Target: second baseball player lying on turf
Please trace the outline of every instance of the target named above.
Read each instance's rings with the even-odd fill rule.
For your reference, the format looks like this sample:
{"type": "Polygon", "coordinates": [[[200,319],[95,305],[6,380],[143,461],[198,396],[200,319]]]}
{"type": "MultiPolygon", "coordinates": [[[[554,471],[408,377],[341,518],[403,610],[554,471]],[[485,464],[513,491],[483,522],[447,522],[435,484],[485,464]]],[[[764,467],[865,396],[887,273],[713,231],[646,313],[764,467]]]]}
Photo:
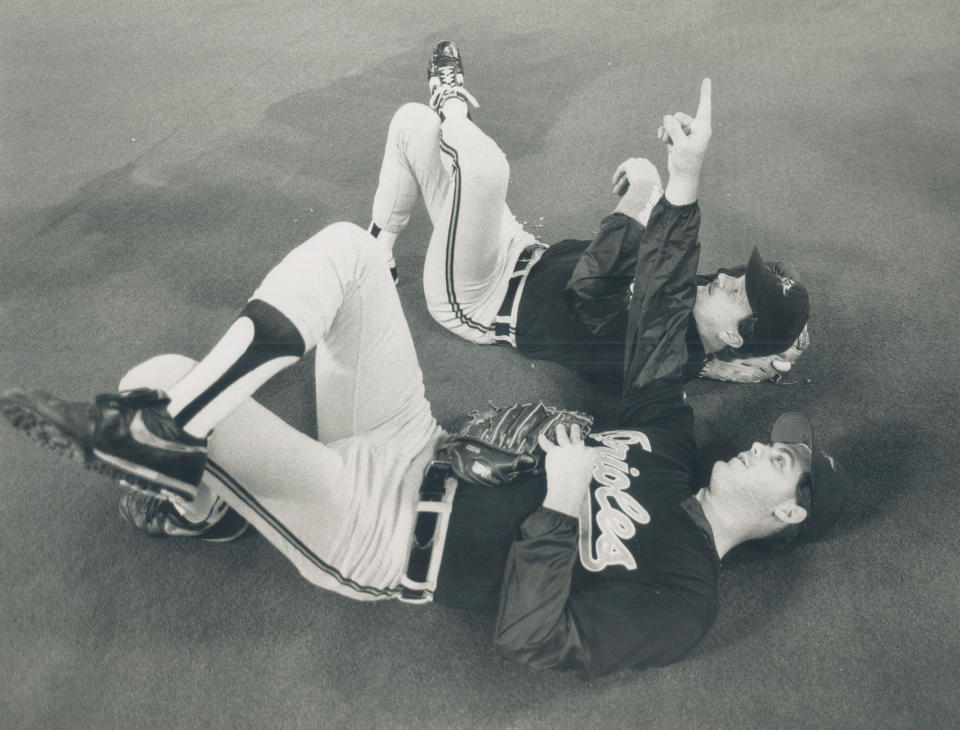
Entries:
{"type": "MultiPolygon", "coordinates": [[[[422,196],[434,227],[425,258],[423,284],[430,315],[451,331],[475,343],[509,343],[527,356],[559,362],[589,377],[619,383],[622,376],[627,307],[634,278],[648,275],[653,262],[637,259],[640,233],[662,192],[659,175],[652,163],[638,158],[624,162],[614,174],[614,192],[623,195],[614,212],[603,220],[601,230],[593,241],[566,240],[547,247],[522,228],[505,203],[510,167],[502,151],[468,116],[469,93],[464,89],[462,63],[456,45],[444,41],[437,46],[430,65],[431,106],[412,103],[402,106],[391,121],[373,207],[371,228],[392,261],[393,244],[422,196]]],[[[746,266],[698,278],[697,298],[687,326],[685,377],[702,376],[748,382],[779,380],[807,345],[808,293],[782,263],[767,266],[755,249],[746,266]]]]}
{"type": "Polygon", "coordinates": [[[132,484],[121,501],[121,515],[150,534],[229,540],[250,522],[314,584],[358,600],[398,599],[496,610],[495,644],[500,654],[533,667],[578,668],[591,677],[626,667],[668,664],[680,658],[706,635],[719,610],[719,564],[730,549],[745,541],[811,539],[828,530],[842,509],[848,487],[836,462],[813,444],[810,426],[800,414],[784,414],[775,422],[769,443],[756,443],[728,461],[714,464],[708,484],[697,483],[693,412],[684,400],[682,377],[687,321],[694,303],[700,215],[697,199],[701,163],[710,135],[710,83],[705,80],[697,114],[684,129],[677,117],[667,117],[669,181],[638,240],[638,258],[652,260],[651,276],[638,280],[626,323],[628,381],[619,422],[583,437],[587,419],[574,418],[530,440],[525,419],[505,426],[521,440],[540,444],[545,471],[528,471],[503,487],[484,486],[460,474],[444,446],[445,435],[431,413],[413,343],[381,249],[362,229],[347,223],[333,224],[296,248],[270,271],[228,331],[199,363],[175,354],[156,357],[134,368],[120,383],[125,392],[98,397],[94,403],[67,402],[40,391],[8,390],[0,396],[0,412],[16,426],[43,443],[132,484]],[[318,441],[298,431],[250,398],[260,385],[314,350],[318,441]]]}

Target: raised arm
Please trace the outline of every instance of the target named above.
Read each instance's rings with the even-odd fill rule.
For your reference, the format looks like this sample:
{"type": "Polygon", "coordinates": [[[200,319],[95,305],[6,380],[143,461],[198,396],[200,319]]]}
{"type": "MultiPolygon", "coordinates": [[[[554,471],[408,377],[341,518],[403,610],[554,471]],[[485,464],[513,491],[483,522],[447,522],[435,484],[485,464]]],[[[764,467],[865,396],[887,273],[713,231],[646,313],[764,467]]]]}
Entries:
{"type": "Polygon", "coordinates": [[[612,182],[614,194],[619,196],[616,208],[602,221],[600,230],[581,255],[566,286],[566,298],[575,316],[587,330],[597,337],[621,337],[630,295],[630,287],[635,271],[640,236],[652,210],[663,193],[660,175],[653,163],[643,158],[630,158],[619,165],[614,173],[612,182]]]}
{"type": "Polygon", "coordinates": [[[667,143],[667,164],[669,177],[665,192],[666,199],[675,206],[689,205],[697,200],[701,169],[706,150],[712,135],[712,82],[707,78],[702,81],[699,101],[696,116],[692,117],[682,112],[665,116],[662,125],[658,131],[658,136],[667,143]]]}
{"type": "Polygon", "coordinates": [[[641,239],[634,283],[635,287],[629,310],[625,345],[624,393],[644,387],[656,380],[680,374],[687,358],[685,339],[689,316],[696,298],[695,278],[699,259],[699,235],[700,214],[697,202],[702,164],[711,134],[711,79],[703,79],[696,117],[681,113],[665,116],[657,135],[667,143],[668,180],[663,198],[655,205],[641,239]]]}

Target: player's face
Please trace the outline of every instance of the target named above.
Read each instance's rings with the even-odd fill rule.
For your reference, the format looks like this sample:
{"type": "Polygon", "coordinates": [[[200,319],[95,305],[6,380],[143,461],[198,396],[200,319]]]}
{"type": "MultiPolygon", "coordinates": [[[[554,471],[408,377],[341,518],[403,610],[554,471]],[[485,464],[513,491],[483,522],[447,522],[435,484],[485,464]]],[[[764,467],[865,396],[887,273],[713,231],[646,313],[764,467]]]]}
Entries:
{"type": "Polygon", "coordinates": [[[710,489],[714,492],[723,493],[732,497],[747,508],[755,508],[761,516],[778,505],[796,498],[796,487],[801,477],[810,467],[810,449],[802,444],[785,444],[777,442],[772,444],[754,443],[752,447],[726,462],[719,462],[715,465],[710,489]]]}
{"type": "Polygon", "coordinates": [[[715,334],[720,332],[737,331],[738,323],[753,313],[747,296],[745,275],[735,276],[720,272],[710,284],[697,286],[697,295],[694,307],[694,315],[701,330],[715,334]]]}

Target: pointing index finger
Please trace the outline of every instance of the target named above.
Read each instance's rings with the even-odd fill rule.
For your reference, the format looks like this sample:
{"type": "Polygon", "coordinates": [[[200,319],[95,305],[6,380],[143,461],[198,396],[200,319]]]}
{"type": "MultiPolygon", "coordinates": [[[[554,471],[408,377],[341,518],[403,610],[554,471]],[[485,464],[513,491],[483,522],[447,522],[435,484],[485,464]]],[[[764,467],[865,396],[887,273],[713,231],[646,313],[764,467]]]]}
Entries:
{"type": "Polygon", "coordinates": [[[695,119],[711,124],[712,89],[711,78],[705,78],[702,82],[699,102],[695,119]]]}

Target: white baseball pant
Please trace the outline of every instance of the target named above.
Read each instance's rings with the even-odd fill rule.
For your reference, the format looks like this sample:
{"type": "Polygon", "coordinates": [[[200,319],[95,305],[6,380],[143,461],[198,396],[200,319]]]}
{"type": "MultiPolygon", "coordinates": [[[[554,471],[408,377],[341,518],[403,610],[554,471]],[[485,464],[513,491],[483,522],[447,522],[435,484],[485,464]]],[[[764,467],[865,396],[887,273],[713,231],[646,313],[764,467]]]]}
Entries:
{"type": "MultiPolygon", "coordinates": [[[[298,327],[308,349],[316,350],[315,372],[318,440],[298,431],[250,398],[216,427],[210,438],[210,458],[204,482],[291,560],[305,578],[322,587],[361,601],[396,597],[409,555],[423,471],[433,456],[442,432],[424,395],[422,375],[394,284],[373,238],[354,224],[340,223],[329,226],[289,253],[265,278],[253,296],[277,308],[298,327]]],[[[196,363],[180,355],[161,355],[134,368],[122,380],[119,388],[170,387],[196,363]]]]}
{"type": "Polygon", "coordinates": [[[523,229],[505,203],[510,167],[502,150],[468,118],[452,117],[442,121],[434,111],[422,104],[408,103],[400,108],[391,120],[372,213],[373,223],[388,233],[387,256],[392,257],[393,238],[405,228],[421,194],[433,226],[424,264],[423,283],[427,306],[432,317],[447,329],[477,344],[495,343],[493,323],[505,295],[516,262],[523,249],[537,240],[523,229]]]}

